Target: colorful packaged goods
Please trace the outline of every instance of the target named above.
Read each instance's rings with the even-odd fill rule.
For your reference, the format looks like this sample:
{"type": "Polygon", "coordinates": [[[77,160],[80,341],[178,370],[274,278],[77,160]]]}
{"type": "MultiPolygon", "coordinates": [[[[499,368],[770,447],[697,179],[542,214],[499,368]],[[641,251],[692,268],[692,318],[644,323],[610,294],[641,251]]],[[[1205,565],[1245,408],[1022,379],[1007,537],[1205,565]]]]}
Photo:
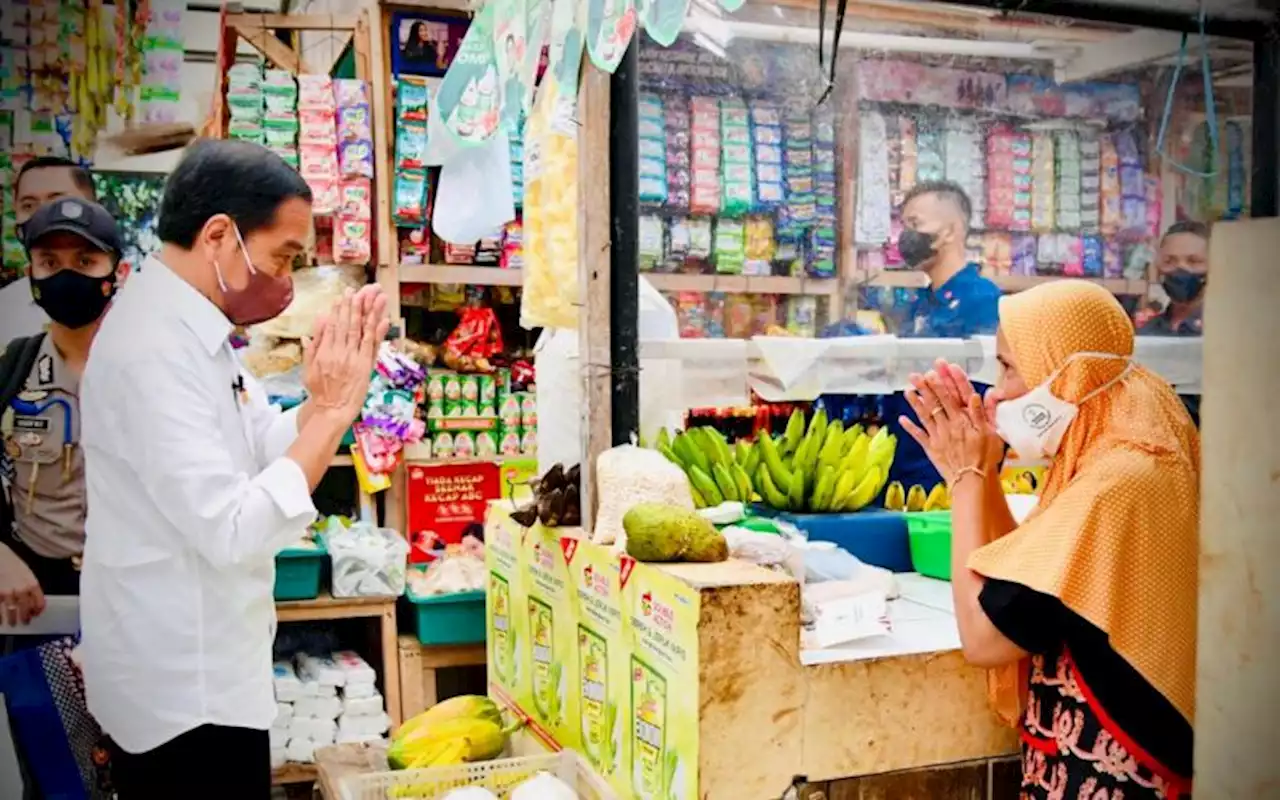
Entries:
{"type": "Polygon", "coordinates": [[[751,105],[752,141],[754,146],[756,194],[754,207],[758,210],[771,210],[780,206],[785,200],[782,117],[780,109],[774,103],[756,102],[751,105]]]}
{"type": "Polygon", "coordinates": [[[691,155],[692,175],[690,195],[690,209],[696,214],[712,215],[721,212],[721,150],[719,102],[714,98],[698,96],[691,98],[691,155]]]}
{"type": "Polygon", "coordinates": [[[670,95],[663,98],[665,142],[666,178],[666,207],[675,210],[688,210],[690,206],[692,177],[690,148],[691,140],[691,113],[688,99],[681,95],[670,95]]]}
{"type": "Polygon", "coordinates": [[[828,104],[813,111],[813,165],[815,200],[815,218],[809,241],[809,260],[807,266],[808,274],[813,277],[825,278],[834,277],[836,269],[836,230],[837,224],[836,191],[835,122],[834,112],[828,104]]]}
{"type": "Polygon", "coordinates": [[[641,95],[638,105],[639,199],[642,204],[663,204],[667,198],[667,168],[665,156],[666,148],[663,103],[662,99],[655,95],[646,93],[641,95]]]}

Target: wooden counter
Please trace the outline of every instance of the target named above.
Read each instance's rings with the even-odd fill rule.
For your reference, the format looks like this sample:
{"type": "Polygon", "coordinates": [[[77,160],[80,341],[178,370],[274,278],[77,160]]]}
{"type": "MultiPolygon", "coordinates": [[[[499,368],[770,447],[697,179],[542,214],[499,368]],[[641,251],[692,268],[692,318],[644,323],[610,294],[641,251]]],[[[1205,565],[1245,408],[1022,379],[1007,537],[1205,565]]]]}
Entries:
{"type": "Polygon", "coordinates": [[[999,724],[987,707],[986,671],[968,665],[957,649],[804,665],[800,645],[800,596],[798,584],[787,577],[745,563],[732,561],[713,565],[671,565],[660,568],[698,590],[701,597],[699,632],[699,796],[707,800],[779,797],[798,775],[815,782],[999,758],[1017,752],[1016,732],[999,724]]]}

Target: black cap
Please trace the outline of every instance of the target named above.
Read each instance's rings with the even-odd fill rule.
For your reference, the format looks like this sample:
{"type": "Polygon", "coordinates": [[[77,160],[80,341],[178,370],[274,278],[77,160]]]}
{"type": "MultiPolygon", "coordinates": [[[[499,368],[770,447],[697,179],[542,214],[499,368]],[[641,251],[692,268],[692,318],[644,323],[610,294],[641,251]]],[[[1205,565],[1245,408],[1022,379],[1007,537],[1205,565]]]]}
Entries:
{"type": "Polygon", "coordinates": [[[77,198],[66,197],[52,201],[40,207],[22,228],[23,243],[28,252],[42,237],[55,232],[63,232],[75,234],[101,250],[119,258],[122,254],[122,244],[120,231],[112,214],[97,203],[77,198]]]}

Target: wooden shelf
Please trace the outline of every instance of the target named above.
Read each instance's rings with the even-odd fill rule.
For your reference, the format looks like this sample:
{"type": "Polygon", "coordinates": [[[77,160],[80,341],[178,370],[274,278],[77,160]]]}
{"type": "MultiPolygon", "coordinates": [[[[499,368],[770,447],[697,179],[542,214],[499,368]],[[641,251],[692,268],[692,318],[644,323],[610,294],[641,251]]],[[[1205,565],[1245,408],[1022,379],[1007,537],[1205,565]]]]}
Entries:
{"type": "Polygon", "coordinates": [[[669,292],[716,292],[821,296],[825,297],[838,294],[840,290],[839,280],[835,278],[819,278],[776,276],[753,276],[718,274],[693,274],[644,272],[643,276],[658,290],[669,292]]]}
{"type": "MultiPolygon", "coordinates": [[[[860,275],[851,281],[855,285],[883,287],[924,288],[928,283],[923,273],[909,270],[885,270],[870,276],[860,275]]],[[[989,277],[1004,291],[1009,292],[1021,291],[1042,284],[1062,279],[1067,276],[1034,276],[1001,275],[989,277]]],[[[1097,283],[1112,292],[1118,294],[1144,294],[1147,289],[1147,281],[1141,280],[1094,278],[1076,278],[1097,283]]]]}
{"type": "Polygon", "coordinates": [[[388,613],[394,617],[397,598],[388,598],[384,597],[339,599],[325,593],[313,600],[276,602],[277,618],[279,622],[297,622],[378,617],[388,613]]]}
{"type": "Polygon", "coordinates": [[[481,266],[400,264],[397,269],[400,284],[462,284],[488,286],[521,286],[523,282],[522,270],[481,266]]]}
{"type": "Polygon", "coordinates": [[[272,779],[272,786],[280,786],[292,784],[313,783],[318,779],[318,769],[315,764],[293,763],[287,763],[282,766],[273,770],[272,779]]]}

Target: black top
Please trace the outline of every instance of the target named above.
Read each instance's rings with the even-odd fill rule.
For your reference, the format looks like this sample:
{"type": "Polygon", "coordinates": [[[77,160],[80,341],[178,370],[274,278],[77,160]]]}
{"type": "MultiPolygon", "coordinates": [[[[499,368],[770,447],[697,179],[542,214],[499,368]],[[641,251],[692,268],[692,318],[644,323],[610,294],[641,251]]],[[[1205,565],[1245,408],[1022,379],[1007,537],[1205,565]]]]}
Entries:
{"type": "Polygon", "coordinates": [[[1190,723],[1125,660],[1111,647],[1107,635],[1069,609],[1059,600],[1016,583],[989,579],[980,594],[980,605],[998,630],[1019,647],[1033,654],[1045,654],[1065,643],[1083,680],[1107,714],[1119,728],[1171,772],[1190,779],[1193,769],[1193,729],[1190,723]]]}

